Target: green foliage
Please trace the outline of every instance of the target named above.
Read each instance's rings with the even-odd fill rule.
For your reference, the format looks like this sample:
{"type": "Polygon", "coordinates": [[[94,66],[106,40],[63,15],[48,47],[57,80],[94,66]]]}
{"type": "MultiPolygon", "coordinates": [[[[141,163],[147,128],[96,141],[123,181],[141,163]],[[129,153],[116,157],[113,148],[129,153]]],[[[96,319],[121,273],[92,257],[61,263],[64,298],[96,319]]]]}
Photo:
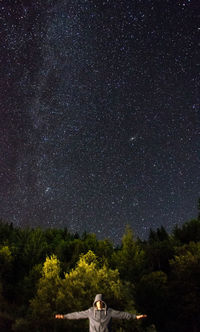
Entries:
{"type": "Polygon", "coordinates": [[[38,265],[34,265],[34,266],[24,278],[22,283],[19,284],[21,292],[22,297],[21,298],[21,304],[22,302],[24,306],[27,307],[31,298],[33,298],[36,293],[37,289],[38,282],[41,277],[42,273],[42,264],[36,264],[38,265]]]}
{"type": "Polygon", "coordinates": [[[59,293],[57,304],[60,310],[65,310],[70,311],[79,310],[90,307],[93,301],[95,293],[103,293],[108,302],[115,304],[125,300],[123,298],[125,290],[125,287],[122,283],[119,276],[119,271],[110,269],[106,264],[102,265],[98,261],[97,257],[91,250],[86,254],[81,256],[77,264],[76,268],[65,274],[65,277],[62,281],[62,286],[59,293]]]}
{"type": "MultiPolygon", "coordinates": [[[[126,301],[125,295],[127,294],[127,286],[121,282],[118,271],[110,269],[107,265],[100,263],[96,255],[91,251],[84,255],[81,255],[76,267],[68,273],[67,272],[62,280],[60,276],[60,263],[56,256],[48,257],[43,265],[42,276],[39,281],[37,289],[37,293],[35,298],[31,300],[30,309],[32,324],[36,328],[41,325],[46,328],[51,325],[51,322],[54,312],[68,312],[86,309],[92,305],[95,293],[103,293],[105,297],[106,301],[114,305],[119,305],[122,301],[125,305],[126,301]]],[[[72,322],[67,322],[68,327],[72,326],[72,322]]]]}
{"type": "Polygon", "coordinates": [[[180,227],[176,227],[170,236],[163,227],[155,231],[151,230],[147,241],[135,239],[132,228],[127,227],[120,247],[115,248],[110,240],[98,240],[95,235],[84,233],[81,237],[77,234],[70,234],[67,229],[49,229],[43,230],[39,228],[31,229],[14,228],[12,224],[0,223],[0,331],[32,332],[57,331],[88,331],[88,323],[84,321],[55,321],[54,314],[58,312],[62,313],[87,309],[91,306],[96,293],[103,293],[106,301],[111,307],[132,312],[148,313],[148,319],[142,322],[113,321],[114,331],[130,331],[141,332],[156,331],[163,332],[188,331],[195,332],[200,330],[200,301],[200,220],[196,219],[186,223],[180,227]]]}
{"type": "Polygon", "coordinates": [[[17,242],[16,240],[17,245],[15,249],[15,255],[17,260],[18,258],[22,265],[25,272],[27,271],[35,265],[41,262],[41,260],[44,260],[46,256],[48,250],[44,232],[39,228],[34,229],[30,229],[26,228],[28,229],[20,230],[17,234],[17,242]]]}
{"type": "Polygon", "coordinates": [[[168,273],[169,269],[169,263],[170,259],[172,259],[174,255],[174,246],[173,239],[168,236],[165,235],[164,227],[163,229],[162,227],[160,231],[158,228],[157,232],[152,231],[150,232],[149,241],[144,245],[145,255],[146,265],[150,271],[154,271],[161,270],[167,273],[168,273]]]}
{"type": "Polygon", "coordinates": [[[180,229],[177,225],[173,232],[174,236],[176,240],[180,241],[180,243],[184,244],[188,243],[192,241],[199,242],[200,240],[200,219],[194,219],[188,222],[186,222],[180,229]]]}
{"type": "Polygon", "coordinates": [[[13,322],[13,317],[11,315],[4,311],[0,311],[0,331],[5,332],[11,331],[12,326],[13,322]]]}
{"type": "Polygon", "coordinates": [[[199,299],[200,297],[200,243],[190,242],[189,244],[177,249],[177,255],[170,262],[172,271],[171,276],[170,292],[172,307],[172,313],[177,312],[178,314],[174,324],[174,328],[178,329],[178,326],[182,326],[182,331],[197,331],[199,326],[200,320],[199,321],[200,303],[199,299]]]}
{"type": "Polygon", "coordinates": [[[51,326],[53,319],[53,313],[55,310],[55,305],[57,297],[58,288],[60,284],[60,263],[56,256],[52,255],[51,257],[47,257],[44,263],[42,272],[42,276],[39,281],[38,284],[36,296],[30,301],[30,312],[32,324],[31,324],[36,330],[40,326],[44,328],[47,328],[51,326]]]}
{"type": "Polygon", "coordinates": [[[140,310],[147,313],[150,318],[152,322],[156,322],[157,326],[160,328],[163,324],[166,319],[166,315],[169,302],[168,301],[168,285],[167,287],[168,280],[167,276],[164,272],[160,271],[155,271],[143,276],[137,286],[136,293],[136,301],[140,310]]]}
{"type": "Polygon", "coordinates": [[[144,251],[134,238],[134,235],[132,229],[128,226],[127,225],[125,233],[122,239],[122,246],[121,250],[114,252],[113,257],[114,266],[116,266],[120,273],[120,276],[124,279],[128,281],[133,282],[137,281],[141,274],[144,267],[145,262],[144,260],[145,256],[144,251]]]}
{"type": "MultiPolygon", "coordinates": [[[[10,246],[5,245],[0,248],[0,280],[2,287],[2,296],[11,298],[12,292],[12,275],[13,263],[13,259],[11,251],[9,247],[10,246]]],[[[0,309],[1,307],[1,302],[0,304],[0,309]]]]}
{"type": "Polygon", "coordinates": [[[159,229],[158,227],[156,231],[152,231],[154,230],[150,229],[149,237],[149,241],[150,243],[153,242],[158,242],[165,241],[169,239],[169,235],[168,234],[163,226],[162,225],[159,229]]]}
{"type": "Polygon", "coordinates": [[[56,299],[57,291],[57,287],[59,286],[60,282],[60,276],[59,278],[60,270],[60,263],[55,255],[50,256],[52,257],[47,257],[47,258],[43,266],[42,275],[40,279],[38,284],[37,293],[36,297],[32,300],[31,301],[31,307],[32,311],[36,317],[40,316],[45,318],[46,319],[51,316],[52,312],[51,308],[54,308],[56,299]]]}
{"type": "Polygon", "coordinates": [[[9,246],[5,245],[7,246],[2,246],[0,249],[0,272],[2,275],[5,269],[6,271],[8,267],[12,262],[12,256],[9,246]]]}
{"type": "Polygon", "coordinates": [[[15,231],[13,227],[13,223],[9,224],[5,222],[1,219],[0,220],[0,245],[7,244],[12,240],[13,234],[15,231]]]}

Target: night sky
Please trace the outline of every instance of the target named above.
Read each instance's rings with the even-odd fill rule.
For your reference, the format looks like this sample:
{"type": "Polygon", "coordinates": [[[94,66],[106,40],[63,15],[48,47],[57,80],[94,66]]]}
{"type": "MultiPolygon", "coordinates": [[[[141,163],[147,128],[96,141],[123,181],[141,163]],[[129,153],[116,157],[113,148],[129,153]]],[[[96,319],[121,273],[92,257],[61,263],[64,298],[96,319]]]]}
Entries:
{"type": "Polygon", "coordinates": [[[72,232],[95,232],[99,238],[109,237],[116,242],[121,240],[126,224],[130,224],[136,235],[142,238],[148,237],[150,227],[154,229],[163,225],[167,231],[197,216],[200,174],[199,169],[200,146],[199,97],[200,73],[199,47],[200,23],[198,18],[199,2],[191,0],[55,0],[1,0],[0,7],[0,217],[16,226],[66,227],[72,232]]]}

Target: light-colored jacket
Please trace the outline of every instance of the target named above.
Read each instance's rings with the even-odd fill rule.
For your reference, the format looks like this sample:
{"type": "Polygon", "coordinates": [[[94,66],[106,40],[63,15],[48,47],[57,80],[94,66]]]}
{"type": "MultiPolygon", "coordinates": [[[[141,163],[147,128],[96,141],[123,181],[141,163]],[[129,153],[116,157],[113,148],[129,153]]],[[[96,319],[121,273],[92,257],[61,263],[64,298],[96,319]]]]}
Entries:
{"type": "Polygon", "coordinates": [[[117,319],[124,319],[128,320],[137,318],[136,317],[136,315],[125,312],[115,310],[107,307],[106,303],[104,302],[102,298],[102,294],[97,294],[94,301],[93,306],[87,310],[83,311],[66,314],[64,316],[65,319],[84,319],[88,318],[89,320],[89,332],[110,332],[111,330],[111,324],[112,318],[117,319]],[[96,307],[96,302],[98,301],[102,301],[104,305],[102,309],[98,310],[96,307]]]}

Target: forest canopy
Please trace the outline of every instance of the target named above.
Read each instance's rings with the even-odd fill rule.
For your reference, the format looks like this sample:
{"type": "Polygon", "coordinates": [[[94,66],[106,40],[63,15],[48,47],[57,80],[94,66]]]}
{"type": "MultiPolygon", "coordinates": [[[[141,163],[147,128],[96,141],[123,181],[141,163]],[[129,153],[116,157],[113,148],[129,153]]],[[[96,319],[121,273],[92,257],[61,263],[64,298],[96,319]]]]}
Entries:
{"type": "Polygon", "coordinates": [[[24,332],[39,331],[88,331],[88,322],[84,320],[78,321],[56,321],[54,317],[55,313],[64,313],[88,309],[91,306],[96,293],[103,293],[108,305],[116,309],[138,314],[143,312],[149,316],[141,322],[113,321],[114,331],[144,331],[148,332],[153,331],[173,332],[177,331],[190,332],[200,331],[200,219],[196,218],[180,226],[176,226],[170,234],[162,226],[156,230],[150,230],[148,239],[144,240],[135,237],[134,232],[131,227],[127,226],[120,245],[116,247],[109,239],[98,240],[95,234],[72,234],[66,229],[17,228],[1,219],[0,226],[0,331],[15,331],[24,332]]]}

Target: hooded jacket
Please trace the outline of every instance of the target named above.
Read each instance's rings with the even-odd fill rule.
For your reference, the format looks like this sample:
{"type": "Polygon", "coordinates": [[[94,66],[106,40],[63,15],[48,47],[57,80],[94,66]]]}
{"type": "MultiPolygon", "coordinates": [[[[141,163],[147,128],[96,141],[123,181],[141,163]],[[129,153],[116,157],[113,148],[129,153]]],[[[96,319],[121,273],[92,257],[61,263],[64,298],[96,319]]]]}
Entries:
{"type": "Polygon", "coordinates": [[[89,320],[89,332],[110,332],[111,330],[111,324],[112,318],[117,319],[124,319],[128,320],[137,318],[136,317],[136,315],[125,312],[115,310],[107,307],[106,303],[103,300],[102,294],[97,294],[93,303],[93,307],[89,308],[88,310],[66,314],[64,316],[65,319],[84,319],[88,318],[89,320]],[[103,308],[99,310],[97,309],[96,304],[97,301],[101,301],[103,304],[103,308]]]}

